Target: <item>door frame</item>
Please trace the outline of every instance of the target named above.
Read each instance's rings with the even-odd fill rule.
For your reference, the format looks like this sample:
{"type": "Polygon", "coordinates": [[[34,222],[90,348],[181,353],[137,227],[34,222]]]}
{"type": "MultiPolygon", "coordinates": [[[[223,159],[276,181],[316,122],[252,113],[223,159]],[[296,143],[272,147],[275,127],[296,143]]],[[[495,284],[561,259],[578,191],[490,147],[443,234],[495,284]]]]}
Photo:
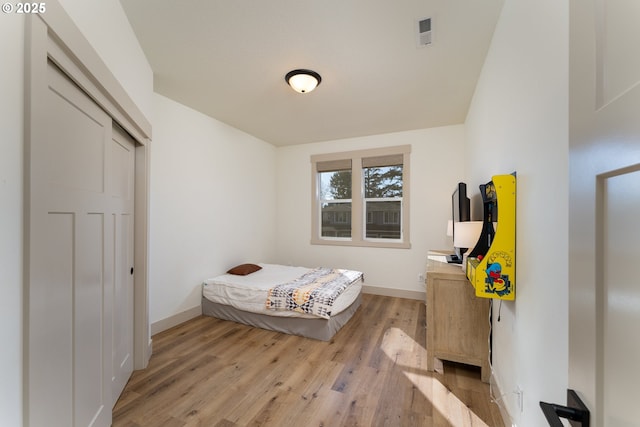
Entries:
{"type": "Polygon", "coordinates": [[[25,88],[24,107],[25,111],[24,170],[24,196],[23,275],[23,396],[25,420],[28,424],[29,332],[30,308],[29,304],[30,282],[30,225],[31,211],[30,206],[31,162],[30,149],[32,141],[42,137],[41,128],[35,119],[37,110],[45,104],[39,100],[46,94],[47,87],[46,72],[48,59],[53,62],[115,121],[131,135],[136,142],[135,152],[134,257],[135,272],[134,281],[134,369],[142,369],[146,367],[152,352],[152,344],[149,327],[148,288],[148,227],[149,205],[149,169],[151,130],[150,123],[75,24],[57,0],[49,0],[46,13],[38,15],[27,15],[25,30],[25,88]]]}

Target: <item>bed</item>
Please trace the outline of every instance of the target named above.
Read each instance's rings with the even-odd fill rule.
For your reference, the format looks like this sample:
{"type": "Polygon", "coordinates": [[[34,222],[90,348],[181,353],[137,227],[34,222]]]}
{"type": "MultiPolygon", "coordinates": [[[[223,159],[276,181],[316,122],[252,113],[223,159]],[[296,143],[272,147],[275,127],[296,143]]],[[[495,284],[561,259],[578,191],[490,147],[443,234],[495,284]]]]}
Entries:
{"type": "Polygon", "coordinates": [[[354,314],[360,305],[363,277],[362,273],[354,270],[314,269],[262,263],[263,264],[244,264],[231,269],[225,274],[205,280],[202,287],[202,311],[204,315],[237,322],[256,327],[325,341],[329,341],[354,314]],[[300,286],[308,288],[316,287],[317,280],[327,281],[325,273],[334,275],[337,281],[331,283],[340,288],[339,292],[333,293],[330,303],[325,306],[321,305],[322,297],[310,298],[306,292],[306,301],[299,300],[301,292],[297,291],[295,297],[286,292],[300,286]],[[292,307],[292,299],[297,301],[292,307]]]}

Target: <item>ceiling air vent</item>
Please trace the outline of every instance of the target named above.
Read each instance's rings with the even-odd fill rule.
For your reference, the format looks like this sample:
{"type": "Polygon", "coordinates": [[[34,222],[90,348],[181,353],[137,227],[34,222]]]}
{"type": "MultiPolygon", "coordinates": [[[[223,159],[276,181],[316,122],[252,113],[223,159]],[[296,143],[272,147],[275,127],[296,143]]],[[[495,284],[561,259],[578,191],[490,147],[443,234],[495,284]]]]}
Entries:
{"type": "Polygon", "coordinates": [[[432,44],[431,18],[424,18],[426,19],[419,20],[417,25],[418,29],[418,47],[422,47],[432,44]]]}

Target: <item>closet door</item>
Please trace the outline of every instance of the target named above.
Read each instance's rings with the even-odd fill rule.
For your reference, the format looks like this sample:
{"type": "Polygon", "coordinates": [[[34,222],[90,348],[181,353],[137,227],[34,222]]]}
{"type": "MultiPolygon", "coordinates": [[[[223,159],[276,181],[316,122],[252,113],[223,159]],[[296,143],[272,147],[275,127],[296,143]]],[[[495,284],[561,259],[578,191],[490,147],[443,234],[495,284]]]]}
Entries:
{"type": "MultiPolygon", "coordinates": [[[[119,197],[115,197],[114,189],[125,188],[120,185],[123,176],[132,181],[134,161],[121,159],[122,152],[114,144],[111,118],[49,61],[47,68],[47,92],[43,93],[32,120],[38,120],[27,157],[28,176],[27,189],[29,207],[28,266],[28,339],[27,416],[29,426],[107,426],[111,425],[114,326],[113,317],[116,275],[123,248],[116,244],[123,210],[119,197]]],[[[132,236],[132,218],[125,225],[132,236]]]]}
{"type": "Polygon", "coordinates": [[[112,207],[112,213],[111,218],[113,230],[114,260],[113,269],[114,273],[113,300],[113,335],[112,347],[113,355],[112,380],[111,391],[113,405],[117,401],[133,371],[134,279],[134,266],[133,262],[134,252],[134,190],[135,144],[131,137],[121,130],[118,126],[114,126],[112,139],[110,145],[112,165],[110,190],[112,207]]]}

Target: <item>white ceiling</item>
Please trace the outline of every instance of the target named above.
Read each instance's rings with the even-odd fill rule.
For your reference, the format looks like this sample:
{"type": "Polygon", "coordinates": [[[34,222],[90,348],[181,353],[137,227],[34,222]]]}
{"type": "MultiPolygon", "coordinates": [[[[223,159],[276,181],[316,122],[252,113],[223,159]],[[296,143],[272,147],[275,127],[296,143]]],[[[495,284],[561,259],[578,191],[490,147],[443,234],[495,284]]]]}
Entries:
{"type": "Polygon", "coordinates": [[[277,146],[314,142],[463,123],[504,0],[120,0],[153,70],[155,91],[163,95],[277,146]],[[322,83],[311,93],[300,95],[287,86],[283,76],[296,67],[316,70],[322,77],[322,83]],[[432,17],[432,45],[418,48],[417,20],[432,17]]]}

